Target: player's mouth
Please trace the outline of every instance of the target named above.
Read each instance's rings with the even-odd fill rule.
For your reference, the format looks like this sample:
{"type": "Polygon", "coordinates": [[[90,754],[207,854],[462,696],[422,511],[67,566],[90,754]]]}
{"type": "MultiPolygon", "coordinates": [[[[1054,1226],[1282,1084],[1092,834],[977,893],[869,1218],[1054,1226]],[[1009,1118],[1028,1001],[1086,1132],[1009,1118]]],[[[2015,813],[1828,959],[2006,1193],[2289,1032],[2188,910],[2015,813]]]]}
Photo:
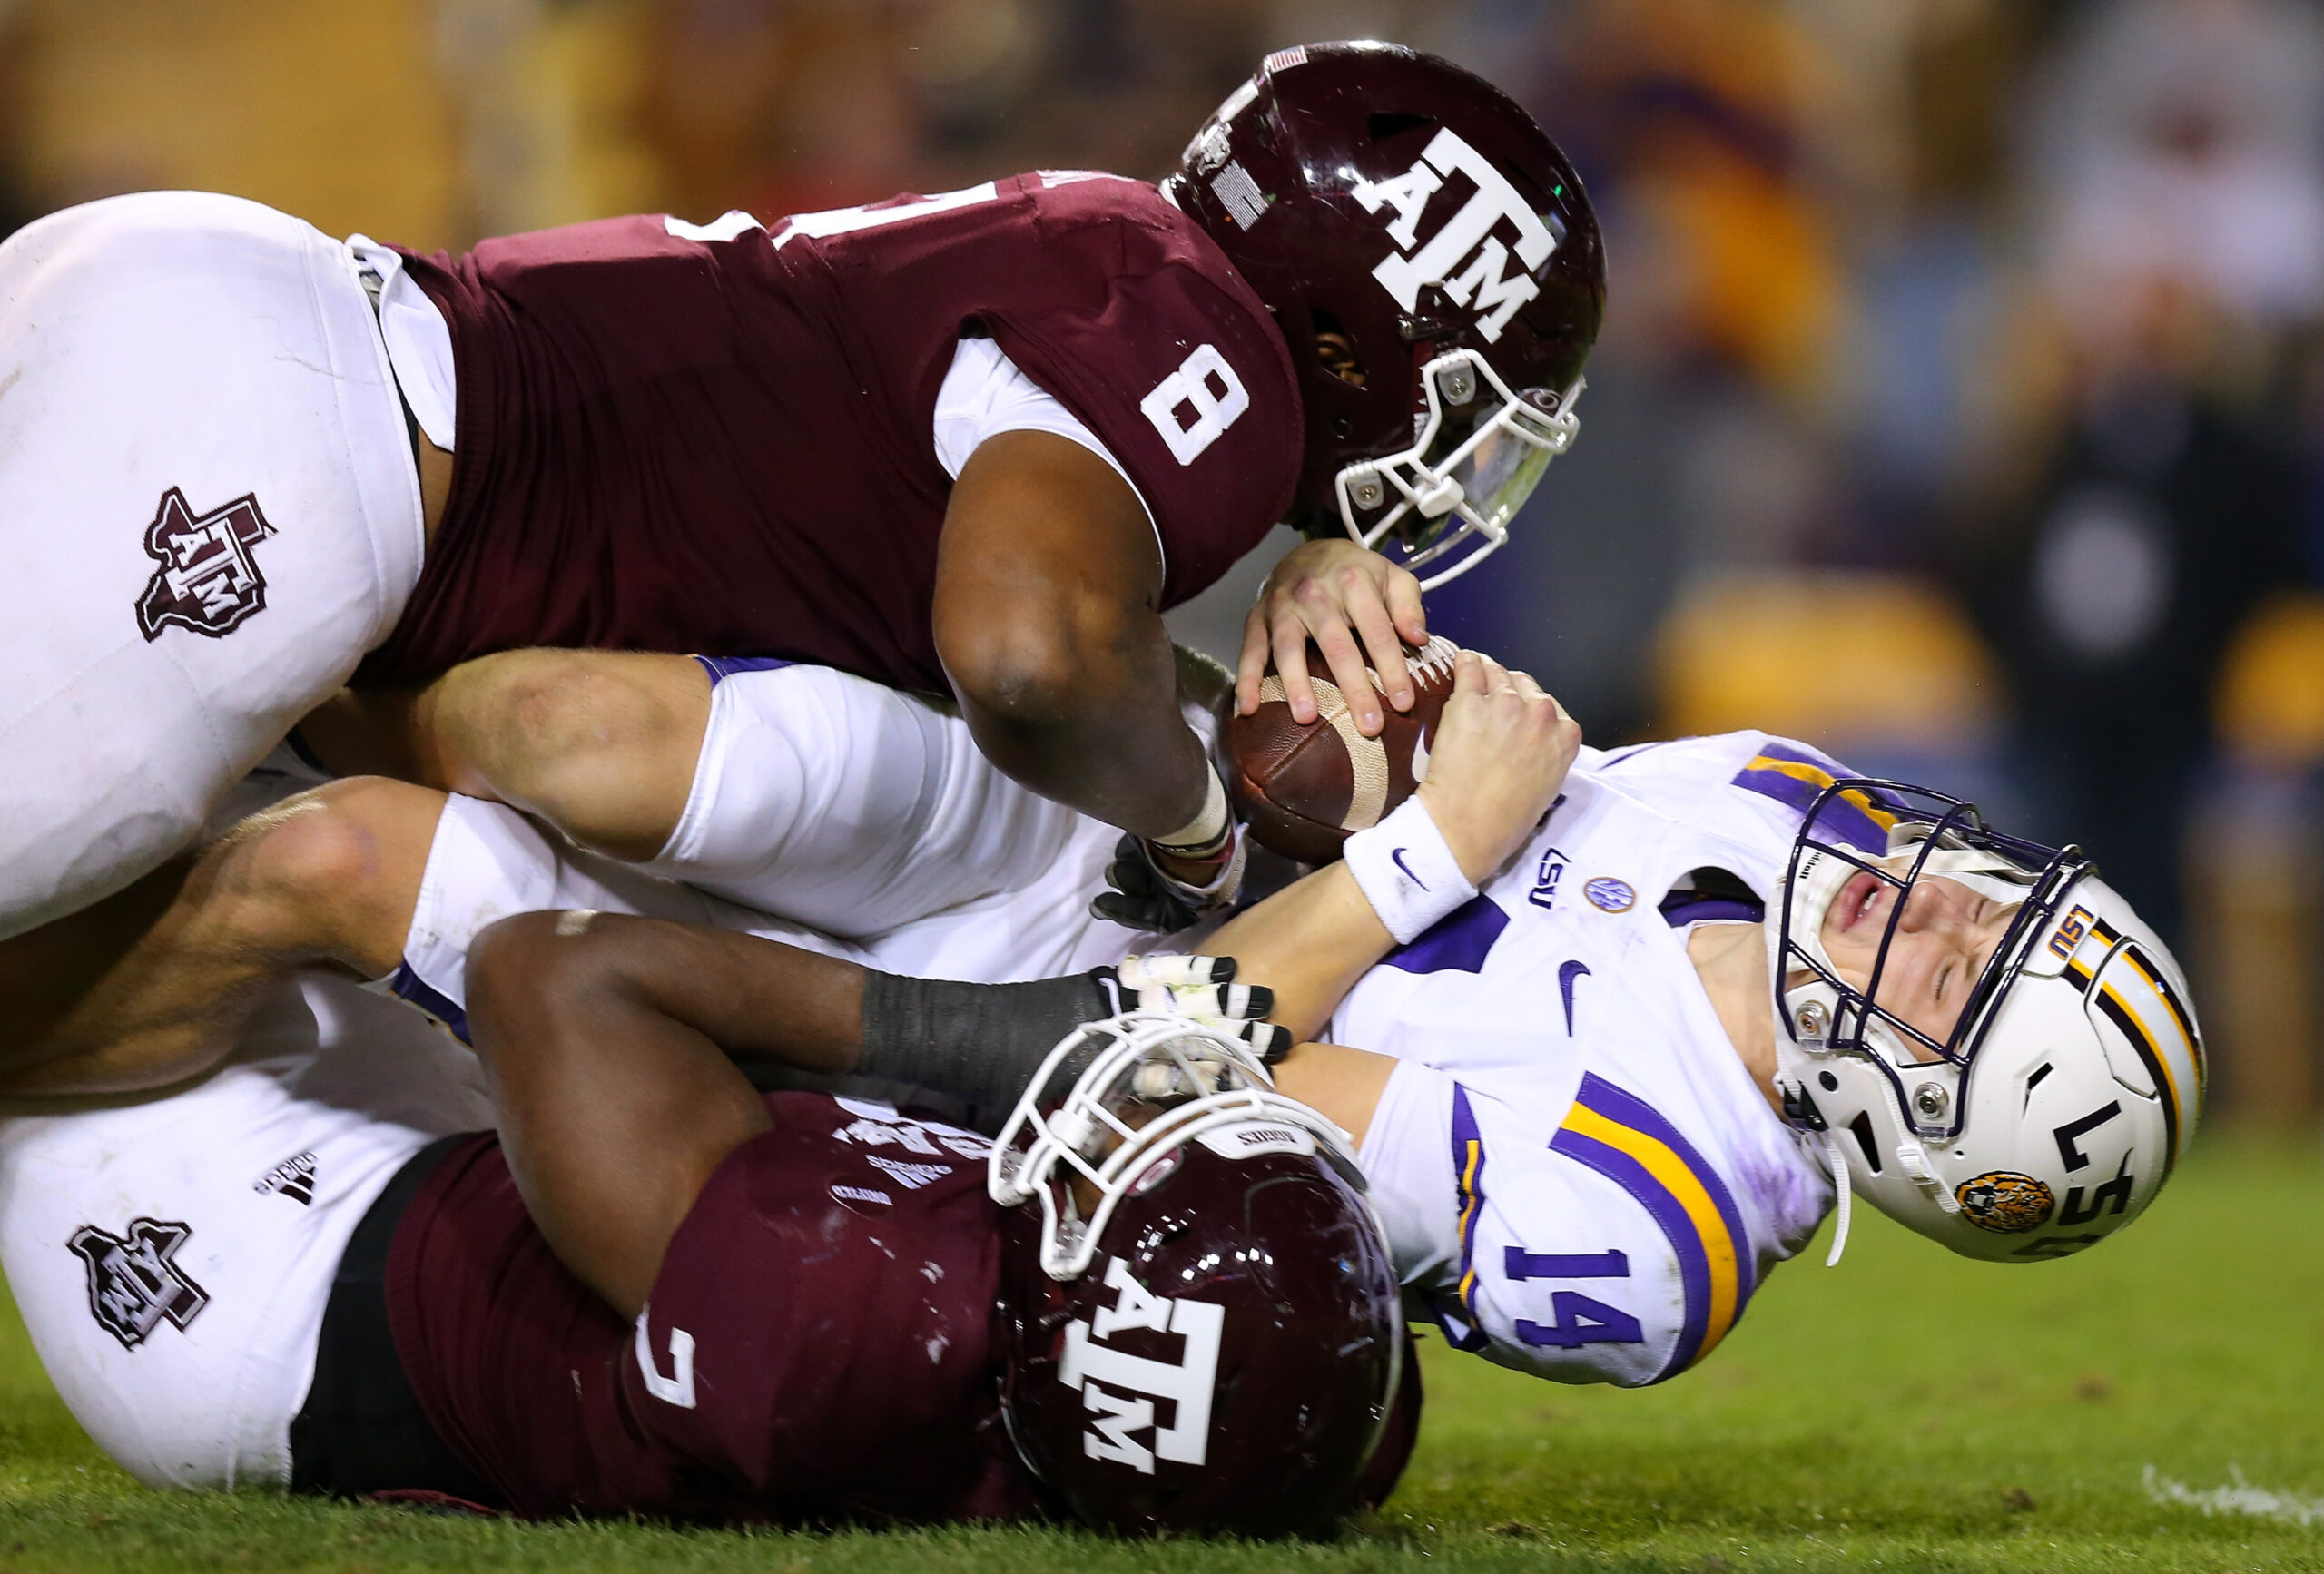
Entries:
{"type": "Polygon", "coordinates": [[[1831,920],[1838,933],[1850,935],[1878,909],[1886,906],[1881,900],[1882,892],[1894,890],[1887,882],[1870,871],[1860,871],[1845,883],[1832,906],[1831,920]]]}

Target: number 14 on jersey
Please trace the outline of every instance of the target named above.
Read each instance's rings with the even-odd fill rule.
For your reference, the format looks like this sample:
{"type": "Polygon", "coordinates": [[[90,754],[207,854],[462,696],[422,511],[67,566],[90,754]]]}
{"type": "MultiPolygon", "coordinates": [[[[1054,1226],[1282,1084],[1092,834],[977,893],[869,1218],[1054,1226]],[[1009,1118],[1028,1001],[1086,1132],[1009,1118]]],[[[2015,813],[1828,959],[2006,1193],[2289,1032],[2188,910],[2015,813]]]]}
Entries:
{"type": "MultiPolygon", "coordinates": [[[[1644,1343],[1644,1335],[1637,1317],[1579,1291],[1553,1290],[1551,1299],[1555,1321],[1546,1324],[1521,1318],[1514,1323],[1517,1334],[1527,1344],[1571,1349],[1592,1343],[1644,1343]]],[[[1505,1249],[1503,1277],[1512,1283],[1541,1279],[1627,1279],[1630,1274],[1626,1253],[1617,1250],[1584,1254],[1533,1254],[1513,1246],[1505,1249]]]]}

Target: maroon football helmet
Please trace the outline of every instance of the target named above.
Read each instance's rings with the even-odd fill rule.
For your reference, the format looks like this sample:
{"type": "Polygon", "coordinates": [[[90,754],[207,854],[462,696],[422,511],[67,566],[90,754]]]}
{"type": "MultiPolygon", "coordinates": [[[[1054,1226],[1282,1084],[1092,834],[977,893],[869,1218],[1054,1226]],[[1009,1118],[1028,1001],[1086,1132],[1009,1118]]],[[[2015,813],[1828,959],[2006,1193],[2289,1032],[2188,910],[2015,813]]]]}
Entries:
{"type": "Polygon", "coordinates": [[[1002,1285],[1003,1411],[1014,1445],[1029,1468],[1085,1522],[1124,1532],[1202,1531],[1265,1536],[1318,1531],[1393,1488],[1416,1425],[1418,1385],[1403,1382],[1405,1341],[1396,1275],[1342,1132],[1318,1114],[1277,1094],[1248,1047],[1182,1017],[1129,1013],[1061,1044],[1002,1132],[990,1171],[994,1197],[1009,1205],[1002,1285]],[[1053,1108],[1038,1097],[1058,1067],[1098,1045],[1097,1057],[1053,1108]]]}
{"type": "Polygon", "coordinates": [[[1600,232],[1579,179],[1562,153],[1524,111],[1489,83],[1445,61],[1394,44],[1365,42],[1312,44],[1276,53],[1218,109],[1188,146],[1163,192],[1203,226],[1276,318],[1302,382],[1306,444],[1296,524],[1309,535],[1343,530],[1370,546],[1393,538],[1410,566],[1445,563],[1425,584],[1443,584],[1495,549],[1550,459],[1571,443],[1582,366],[1600,330],[1605,287],[1600,232]]]}

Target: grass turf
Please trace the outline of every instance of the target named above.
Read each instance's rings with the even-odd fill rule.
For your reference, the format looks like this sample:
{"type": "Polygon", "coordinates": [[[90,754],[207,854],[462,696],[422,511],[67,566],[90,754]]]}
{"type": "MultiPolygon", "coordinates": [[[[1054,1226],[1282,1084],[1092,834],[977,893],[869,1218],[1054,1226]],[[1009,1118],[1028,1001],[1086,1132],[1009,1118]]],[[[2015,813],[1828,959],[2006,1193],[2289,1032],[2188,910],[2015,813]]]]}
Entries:
{"type": "Polygon", "coordinates": [[[1845,1267],[1827,1274],[1817,1251],[1774,1275],[1735,1334],[1697,1372],[1646,1392],[1554,1388],[1427,1344],[1430,1416],[1404,1486],[1378,1519],[1328,1546],[1110,1542],[1066,1531],[1015,1530],[775,1534],[681,1531],[636,1523],[542,1526],[452,1520],[248,1494],[204,1499],[151,1493],[132,1483],[90,1445],[50,1392],[13,1313],[0,1320],[0,1574],[48,1569],[476,1569],[993,1570],[993,1574],[1145,1574],[1145,1570],[1638,1569],[2324,1569],[2324,1166],[2316,1155],[2213,1143],[2201,1149],[2128,1242],[2052,1265],[2001,1268],[1953,1260],[1863,1212],[1845,1267]],[[2243,1478],[2279,1495],[2275,1519],[2154,1500],[2147,1471],[2204,1490],[2243,1478]]]}

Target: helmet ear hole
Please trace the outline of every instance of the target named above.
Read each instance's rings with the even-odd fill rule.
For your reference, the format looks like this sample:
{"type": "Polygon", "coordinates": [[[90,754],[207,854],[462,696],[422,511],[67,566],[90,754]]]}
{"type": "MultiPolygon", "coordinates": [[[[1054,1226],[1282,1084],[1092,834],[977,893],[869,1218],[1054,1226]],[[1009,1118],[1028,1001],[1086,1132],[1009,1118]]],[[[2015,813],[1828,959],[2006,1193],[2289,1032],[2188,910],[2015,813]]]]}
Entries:
{"type": "Polygon", "coordinates": [[[1317,364],[1327,373],[1353,388],[1361,389],[1366,386],[1366,376],[1361,354],[1353,337],[1345,331],[1338,318],[1329,311],[1317,307],[1310,315],[1317,364]]]}
{"type": "Polygon", "coordinates": [[[1856,1141],[1866,1159],[1869,1170],[1875,1176],[1883,1173],[1883,1162],[1872,1129],[1868,1113],[1860,1110],[1849,1125],[1848,1129],[1856,1141]]]}

